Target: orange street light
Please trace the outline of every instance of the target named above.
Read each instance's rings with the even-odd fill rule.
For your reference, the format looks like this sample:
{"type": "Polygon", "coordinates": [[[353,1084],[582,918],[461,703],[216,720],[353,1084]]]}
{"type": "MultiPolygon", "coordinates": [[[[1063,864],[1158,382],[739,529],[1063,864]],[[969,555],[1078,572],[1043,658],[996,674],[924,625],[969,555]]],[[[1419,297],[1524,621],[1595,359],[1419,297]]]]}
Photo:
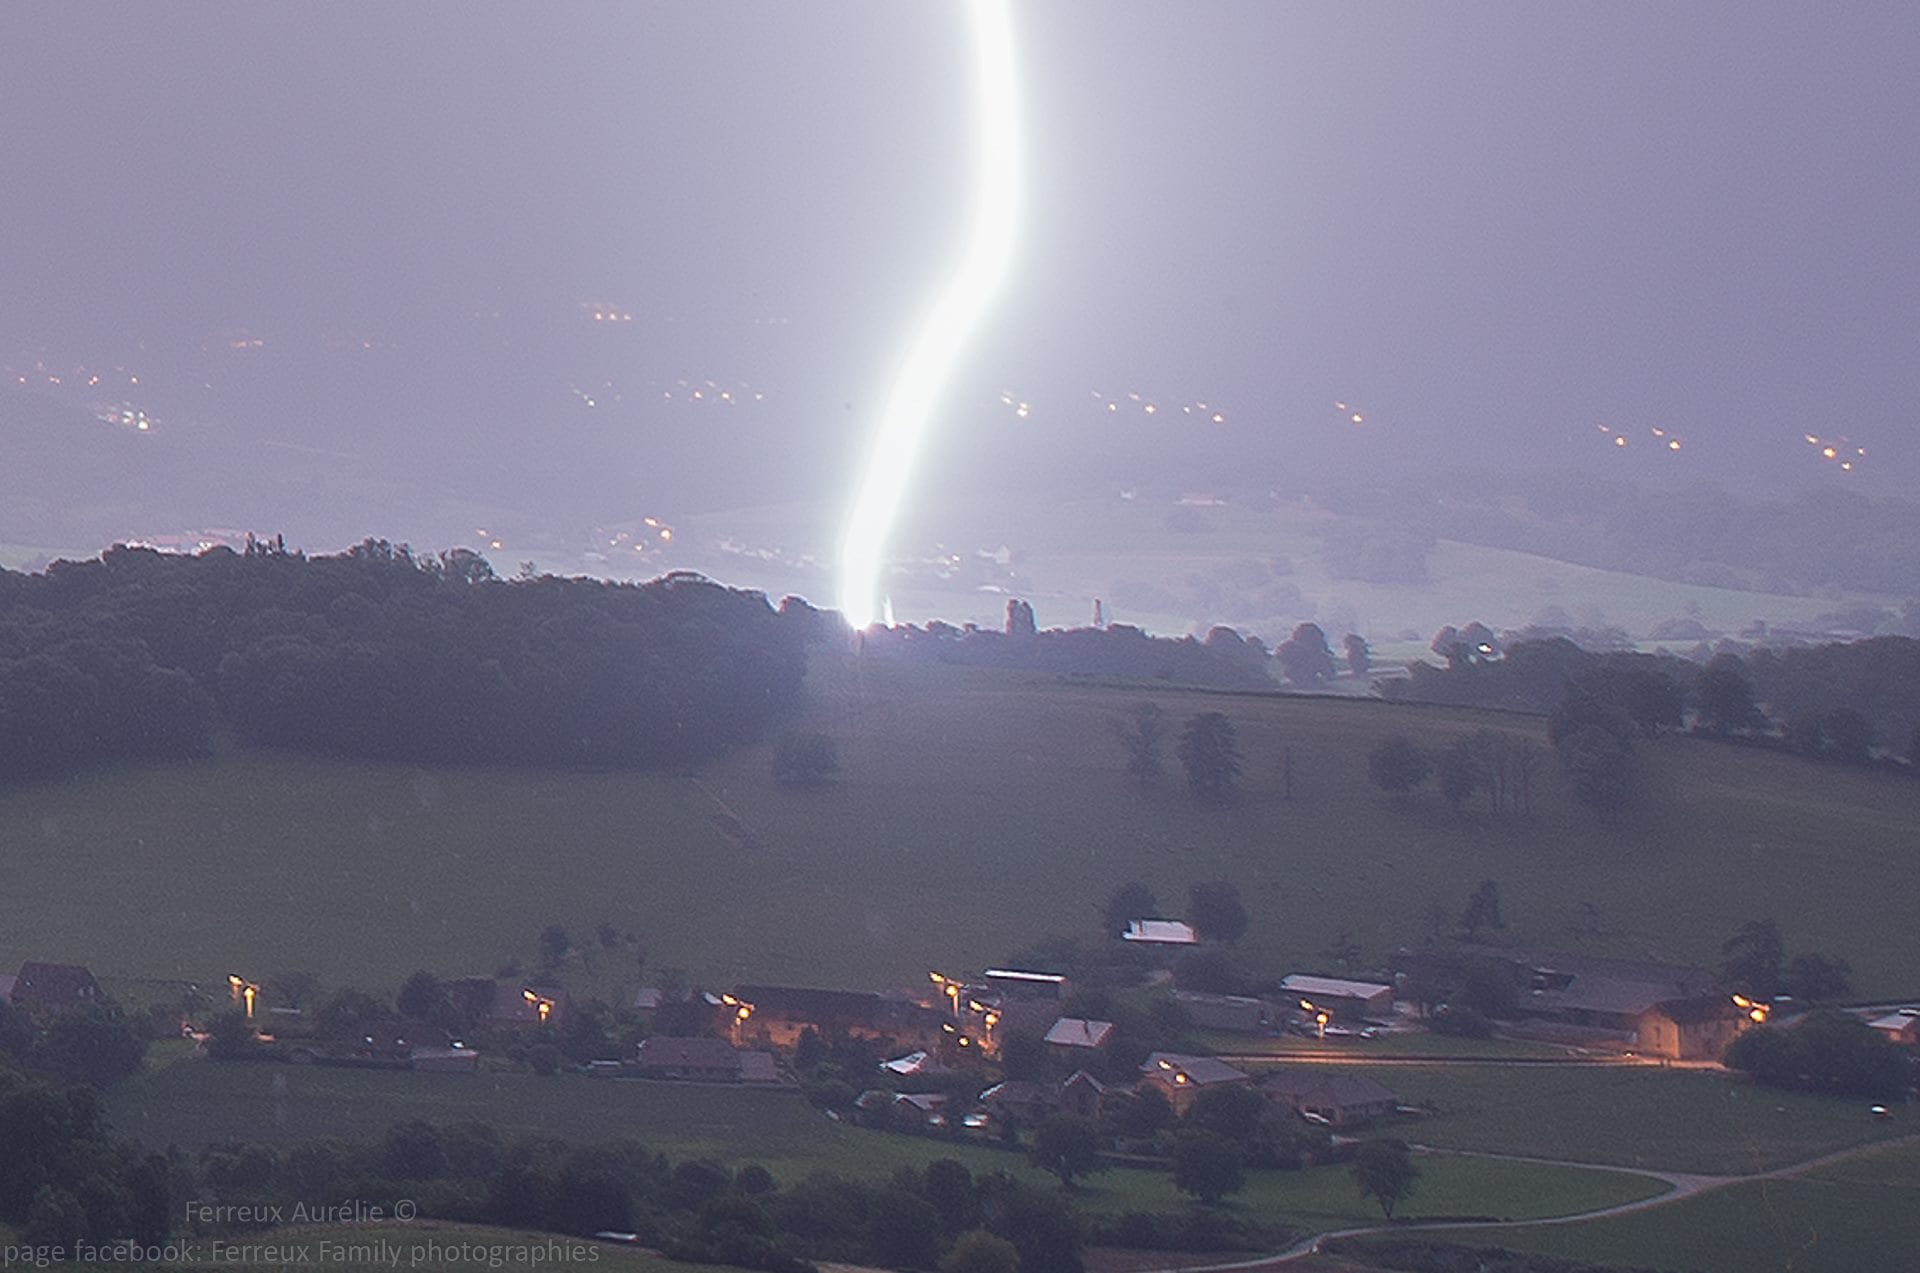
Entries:
{"type": "Polygon", "coordinates": [[[1302,1010],[1310,1014],[1316,1025],[1319,1039],[1324,1039],[1326,1027],[1330,1021],[1330,1012],[1303,998],[1299,1002],[1302,1010]]]}
{"type": "Polygon", "coordinates": [[[534,1006],[539,1020],[543,1024],[548,1021],[554,1005],[554,1000],[537,994],[530,989],[523,989],[523,999],[534,1006]]]}
{"type": "Polygon", "coordinates": [[[1770,1004],[1761,1003],[1740,994],[1731,995],[1734,1004],[1743,1010],[1750,1021],[1756,1024],[1764,1024],[1768,1019],[1772,1009],[1770,1004]]]}
{"type": "Polygon", "coordinates": [[[228,978],[231,994],[234,1001],[244,1003],[245,1017],[249,1020],[254,1018],[255,1000],[259,989],[258,985],[231,973],[228,978]]]}

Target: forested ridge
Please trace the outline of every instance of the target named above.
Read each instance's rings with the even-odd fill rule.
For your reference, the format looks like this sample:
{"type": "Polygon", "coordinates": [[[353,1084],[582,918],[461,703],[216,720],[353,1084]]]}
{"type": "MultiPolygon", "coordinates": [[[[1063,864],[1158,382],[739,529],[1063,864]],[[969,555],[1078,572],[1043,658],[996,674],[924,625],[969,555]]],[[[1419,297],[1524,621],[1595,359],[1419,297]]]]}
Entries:
{"type": "Polygon", "coordinates": [[[91,760],[204,754],[221,728],[252,744],[364,758],[591,767],[649,767],[691,762],[754,739],[796,699],[804,672],[803,632],[780,617],[762,596],[681,574],[639,585],[545,576],[503,582],[479,555],[461,549],[431,557],[372,538],[339,556],[308,556],[275,542],[187,557],[116,545],[96,560],[56,562],[40,575],[0,571],[0,775],[59,774],[91,760]]]}

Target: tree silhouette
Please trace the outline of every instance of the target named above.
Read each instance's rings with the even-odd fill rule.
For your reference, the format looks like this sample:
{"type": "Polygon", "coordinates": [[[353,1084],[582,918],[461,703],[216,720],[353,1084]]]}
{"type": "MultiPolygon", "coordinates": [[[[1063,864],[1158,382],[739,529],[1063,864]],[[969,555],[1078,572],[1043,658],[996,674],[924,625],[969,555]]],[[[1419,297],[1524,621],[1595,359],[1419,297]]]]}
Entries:
{"type": "Polygon", "coordinates": [[[1187,722],[1177,751],[1185,772],[1190,793],[1195,799],[1225,803],[1235,795],[1242,768],[1241,757],[1236,744],[1236,732],[1230,720],[1221,712],[1205,712],[1191,717],[1187,722]]]}
{"type": "Polygon", "coordinates": [[[1407,1146],[1399,1141],[1373,1140],[1361,1145],[1354,1158],[1352,1174],[1362,1196],[1373,1199],[1381,1206],[1385,1217],[1391,1220],[1395,1207],[1411,1193],[1420,1170],[1412,1161],[1407,1146]]]}
{"type": "Polygon", "coordinates": [[[1383,790],[1395,793],[1407,791],[1423,783],[1432,771],[1432,762],[1412,739],[1404,735],[1393,735],[1384,740],[1369,753],[1368,763],[1371,780],[1383,790]]]}

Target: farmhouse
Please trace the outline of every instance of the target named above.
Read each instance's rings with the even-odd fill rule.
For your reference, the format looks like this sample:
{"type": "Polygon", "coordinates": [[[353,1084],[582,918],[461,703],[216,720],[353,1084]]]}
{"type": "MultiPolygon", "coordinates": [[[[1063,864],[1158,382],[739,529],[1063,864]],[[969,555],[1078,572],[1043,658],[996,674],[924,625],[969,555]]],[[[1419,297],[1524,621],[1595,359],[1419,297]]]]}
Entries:
{"type": "Polygon", "coordinates": [[[1091,1120],[1096,1120],[1102,1115],[1114,1089],[1085,1070],[1077,1070],[1061,1083],[1059,1094],[1059,1105],[1065,1112],[1091,1120]]]}
{"type": "Polygon", "coordinates": [[[93,974],[84,966],[33,961],[23,963],[13,979],[7,997],[12,1006],[28,1011],[52,1014],[102,1001],[103,994],[93,974]]]}
{"type": "Polygon", "coordinates": [[[1867,1024],[1890,1042],[1902,1046],[1912,1047],[1920,1043],[1920,1008],[1908,1007],[1870,1019],[1867,1024]]]}
{"type": "Polygon", "coordinates": [[[1680,1060],[1719,1060],[1732,1040],[1747,1024],[1747,1018],[1735,1009],[1728,998],[1720,995],[1705,995],[1688,998],[1664,1000],[1651,1006],[1635,1022],[1634,1041],[1639,1051],[1664,1058],[1680,1060]]]}
{"type": "Polygon", "coordinates": [[[1060,1107],[1059,1092],[1049,1086],[1025,1080],[1007,1080],[981,1092],[979,1102],[992,1116],[1017,1123],[1037,1123],[1060,1107]]]}
{"type": "Polygon", "coordinates": [[[1247,1074],[1216,1058],[1167,1053],[1153,1053],[1140,1067],[1140,1085],[1159,1090],[1176,1114],[1185,1115],[1201,1090],[1250,1082],[1247,1074]]]}
{"type": "Polygon", "coordinates": [[[748,1011],[740,1026],[741,1037],[764,1046],[791,1048],[808,1029],[823,1037],[862,1038],[932,1046],[939,1033],[939,1014],[908,1001],[866,992],[765,985],[744,985],[736,987],[730,996],[748,1011]]]}
{"type": "Polygon", "coordinates": [[[1459,943],[1398,952],[1395,964],[1423,1002],[1442,1000],[1474,982],[1510,986],[1516,1014],[1523,1020],[1515,1033],[1561,1041],[1628,1047],[1671,1059],[1716,1059],[1743,1023],[1730,1001],[1718,993],[1712,972],[1681,965],[1503,949],[1459,943]]]}
{"type": "Polygon", "coordinates": [[[1334,1073],[1291,1067],[1284,1067],[1262,1077],[1257,1086],[1264,1096],[1297,1114],[1337,1127],[1350,1126],[1390,1114],[1400,1103],[1399,1095],[1375,1080],[1362,1074],[1334,1073]]]}
{"type": "Polygon", "coordinates": [[[1384,1017],[1391,1012],[1394,996],[1393,986],[1383,984],[1300,974],[1294,974],[1282,979],[1282,990],[1291,998],[1309,1002],[1340,1020],[1384,1017]]]}
{"type": "Polygon", "coordinates": [[[1190,946],[1197,943],[1197,935],[1191,926],[1181,921],[1162,919],[1136,919],[1128,921],[1127,929],[1121,934],[1123,941],[1145,945],[1160,946],[1190,946]]]}
{"type": "Polygon", "coordinates": [[[1115,1026],[1112,1022],[1076,1018],[1062,1017],[1057,1019],[1044,1035],[1044,1042],[1052,1047],[1070,1055],[1084,1056],[1105,1048],[1114,1036],[1115,1026]]]}

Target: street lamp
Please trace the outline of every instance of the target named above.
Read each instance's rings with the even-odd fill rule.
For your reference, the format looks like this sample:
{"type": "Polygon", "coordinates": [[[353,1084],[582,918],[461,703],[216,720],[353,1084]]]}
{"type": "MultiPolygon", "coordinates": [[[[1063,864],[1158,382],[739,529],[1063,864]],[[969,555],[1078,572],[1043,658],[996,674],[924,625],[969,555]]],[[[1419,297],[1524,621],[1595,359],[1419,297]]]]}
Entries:
{"type": "Polygon", "coordinates": [[[1765,1024],[1772,1011],[1771,1004],[1758,1002],[1744,995],[1736,993],[1731,996],[1732,1002],[1743,1010],[1748,1019],[1755,1024],[1765,1024]]]}
{"type": "Polygon", "coordinates": [[[231,995],[234,1001],[244,1003],[245,1016],[247,1020],[252,1020],[254,1016],[255,1000],[260,986],[237,975],[230,974],[228,978],[231,995]]]}
{"type": "Polygon", "coordinates": [[[539,995],[529,988],[525,988],[522,993],[525,1001],[534,1006],[540,1023],[545,1024],[549,1020],[555,1001],[551,998],[539,995]]]}
{"type": "Polygon", "coordinates": [[[732,1010],[729,1022],[729,1032],[736,1047],[741,1044],[741,1032],[744,1024],[751,1016],[754,1010],[754,1005],[724,992],[721,997],[723,1004],[732,1010]]]}
{"type": "Polygon", "coordinates": [[[1324,1040],[1326,1027],[1330,1020],[1330,1013],[1326,1010],[1305,999],[1301,999],[1299,1003],[1302,1010],[1310,1014],[1316,1025],[1318,1038],[1324,1040]]]}

